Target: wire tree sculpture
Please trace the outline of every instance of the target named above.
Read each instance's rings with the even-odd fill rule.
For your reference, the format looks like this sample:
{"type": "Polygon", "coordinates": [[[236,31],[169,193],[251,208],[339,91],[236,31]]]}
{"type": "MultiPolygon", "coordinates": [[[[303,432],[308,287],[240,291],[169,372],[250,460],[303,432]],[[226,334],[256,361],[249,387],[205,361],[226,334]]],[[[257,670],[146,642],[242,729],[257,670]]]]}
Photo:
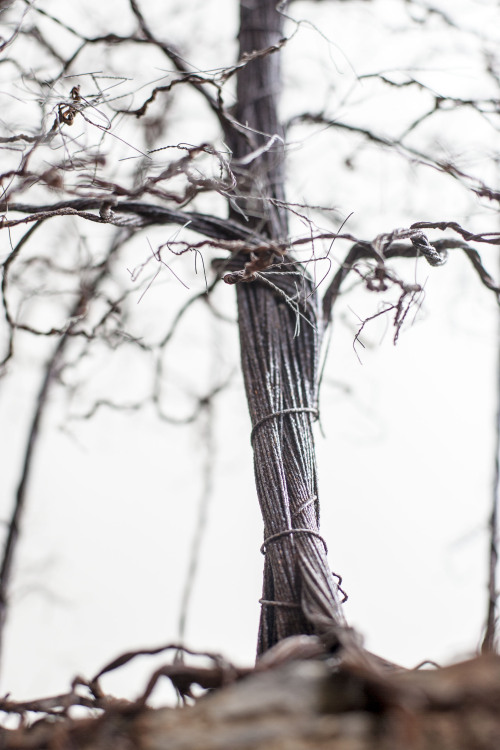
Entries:
{"type": "MultiPolygon", "coordinates": [[[[305,207],[287,197],[286,165],[292,133],[313,127],[347,135],[428,167],[494,206],[500,195],[479,172],[468,172],[438,152],[415,146],[411,135],[427,122],[469,108],[493,130],[498,129],[498,60],[491,54],[485,58],[485,74],[494,93],[475,99],[437,93],[413,72],[373,74],[364,78],[400,95],[409,89],[424,95],[426,106],[399,135],[383,135],[377,128],[354,124],[326,108],[281,117],[279,103],[283,88],[280,59],[306,21],[295,19],[292,4],[270,0],[241,1],[237,61],[212,70],[198,70],[148,19],[148,7],[137,0],[123,0],[130,30],[93,33],[74,27],[65,8],[21,0],[1,7],[5,22],[0,70],[11,97],[2,115],[2,298],[4,325],[1,358],[2,374],[7,373],[25,338],[54,341],[41,382],[26,445],[24,463],[7,532],[0,573],[0,636],[4,629],[17,542],[21,531],[32,460],[49,394],[70,360],[82,359],[92,346],[146,350],[161,358],[177,322],[196,299],[208,300],[220,281],[235,287],[243,374],[251,419],[256,487],[264,523],[264,577],[258,651],[260,655],[290,635],[315,634],[329,649],[347,648],[354,640],[342,613],[343,591],[328,562],[326,543],[320,532],[318,486],[313,430],[319,407],[320,363],[335,304],[349,274],[373,292],[392,292],[394,301],[370,317],[392,314],[395,341],[423,290],[419,283],[403,278],[394,259],[421,258],[432,267],[444,264],[449,250],[465,252],[482,283],[498,297],[499,289],[483,264],[477,247],[500,244],[500,236],[484,212],[485,231],[463,227],[458,217],[436,221],[421,220],[404,229],[381,227],[375,239],[364,239],[343,227],[320,228],[305,207]],[[151,261],[175,275],[170,258],[188,254],[212,260],[206,290],[187,301],[162,339],[151,344],[130,333],[132,284],[123,289],[114,273],[129,243],[146,229],[165,226],[183,229],[152,249],[151,258],[132,275],[132,281],[151,261]],[[197,144],[164,142],[174,106],[191,106],[194,95],[207,122],[207,139],[197,144]],[[144,49],[170,68],[152,83],[148,71],[138,71],[136,81],[118,72],[123,59],[139,60],[144,49]],[[63,233],[50,236],[47,232],[67,217],[96,226],[96,249],[63,233]],[[314,267],[318,256],[332,266],[332,243],[348,248],[337,269],[319,280],[314,267]],[[95,56],[103,59],[100,72],[91,72],[95,56]],[[296,233],[297,221],[306,226],[306,233],[296,233]]],[[[464,30],[449,16],[429,4],[409,0],[404,11],[415,28],[438,22],[459,35],[464,30]]],[[[192,417],[208,405],[220,386],[198,399],[192,417]]],[[[158,377],[149,399],[162,411],[158,377]]]]}

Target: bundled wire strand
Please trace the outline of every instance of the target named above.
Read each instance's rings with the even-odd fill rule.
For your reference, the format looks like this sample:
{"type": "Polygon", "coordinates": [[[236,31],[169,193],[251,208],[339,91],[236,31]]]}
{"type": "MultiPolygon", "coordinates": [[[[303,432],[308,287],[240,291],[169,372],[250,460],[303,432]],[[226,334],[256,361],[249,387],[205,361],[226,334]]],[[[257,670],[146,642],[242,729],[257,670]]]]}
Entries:
{"type": "MultiPolygon", "coordinates": [[[[328,636],[332,644],[338,642],[339,629],[345,624],[340,606],[338,584],[328,566],[325,544],[319,533],[319,510],[317,476],[312,425],[317,412],[319,338],[316,299],[308,278],[301,275],[301,284],[292,300],[260,281],[237,285],[238,309],[242,364],[253,430],[254,466],[257,490],[264,522],[265,565],[258,653],[262,653],[287,636],[308,633],[328,636]]],[[[273,274],[273,285],[288,290],[291,284],[287,273],[273,274]]]]}

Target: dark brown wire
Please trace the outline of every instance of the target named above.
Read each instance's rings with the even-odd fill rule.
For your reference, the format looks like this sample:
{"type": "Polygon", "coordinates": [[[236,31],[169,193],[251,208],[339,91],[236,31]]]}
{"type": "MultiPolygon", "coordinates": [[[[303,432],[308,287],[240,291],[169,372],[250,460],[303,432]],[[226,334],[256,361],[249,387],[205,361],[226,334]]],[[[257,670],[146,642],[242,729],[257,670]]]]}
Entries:
{"type": "Polygon", "coordinates": [[[285,409],[271,413],[263,417],[254,424],[251,433],[250,439],[252,444],[254,436],[258,428],[269,420],[288,414],[294,414],[302,412],[306,412],[314,414],[317,419],[318,415],[318,410],[314,408],[308,407],[299,407],[295,408],[291,408],[285,409]]]}
{"type": "Polygon", "coordinates": [[[266,538],[261,546],[260,550],[263,555],[265,555],[267,551],[267,545],[272,542],[287,536],[293,536],[297,534],[309,534],[314,536],[321,540],[325,550],[325,554],[328,554],[328,550],[326,542],[320,533],[307,528],[294,528],[285,530],[272,535],[266,538]]]}

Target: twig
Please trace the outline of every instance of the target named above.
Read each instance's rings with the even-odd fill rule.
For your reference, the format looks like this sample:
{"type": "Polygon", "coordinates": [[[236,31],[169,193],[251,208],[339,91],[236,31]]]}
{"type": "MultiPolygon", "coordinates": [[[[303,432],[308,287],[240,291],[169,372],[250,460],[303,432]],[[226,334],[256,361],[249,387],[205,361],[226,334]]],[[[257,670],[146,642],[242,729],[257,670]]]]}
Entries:
{"type": "Polygon", "coordinates": [[[47,406],[51,387],[60,366],[68,340],[68,334],[61,336],[50,357],[45,367],[45,371],[36,401],[35,409],[28,433],[19,483],[16,492],[14,506],[8,526],[8,530],[3,552],[0,569],[0,659],[4,645],[4,630],[7,617],[9,597],[8,597],[17,545],[20,533],[21,524],[26,502],[28,483],[31,472],[34,455],[38,441],[41,421],[47,406]]]}
{"type": "MultiPolygon", "coordinates": [[[[495,447],[494,472],[491,499],[491,507],[488,525],[489,538],[488,551],[488,598],[485,634],[482,641],[481,648],[481,653],[495,653],[498,647],[497,636],[497,625],[498,617],[497,613],[498,603],[497,575],[498,563],[498,508],[500,493],[500,347],[498,347],[496,367],[496,396],[497,402],[495,426],[495,447]]],[[[497,321],[497,338],[500,339],[500,314],[497,321]]]]}

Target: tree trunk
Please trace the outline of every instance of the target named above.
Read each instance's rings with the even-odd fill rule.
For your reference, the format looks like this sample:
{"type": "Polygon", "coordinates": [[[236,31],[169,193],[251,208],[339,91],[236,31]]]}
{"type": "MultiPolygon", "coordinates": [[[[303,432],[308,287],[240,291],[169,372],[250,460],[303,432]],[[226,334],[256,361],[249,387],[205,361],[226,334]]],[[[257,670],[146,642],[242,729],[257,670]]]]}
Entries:
{"type": "Polygon", "coordinates": [[[264,523],[264,579],[258,653],[262,653],[288,635],[315,633],[328,638],[332,645],[338,644],[343,620],[336,581],[327,564],[326,546],[319,534],[319,506],[312,422],[317,415],[318,369],[320,335],[316,295],[312,282],[303,269],[289,256],[283,258],[273,253],[273,241],[287,241],[287,217],[284,202],[284,133],[278,117],[280,82],[279,50],[283,18],[274,0],[242,0],[240,7],[240,58],[250,60],[239,70],[237,82],[237,103],[233,114],[242,127],[228,133],[241,197],[231,215],[248,224],[269,242],[269,247],[262,271],[248,283],[238,282],[237,293],[242,365],[252,425],[256,485],[264,523]],[[252,54],[258,51],[268,50],[268,54],[252,54]]]}

